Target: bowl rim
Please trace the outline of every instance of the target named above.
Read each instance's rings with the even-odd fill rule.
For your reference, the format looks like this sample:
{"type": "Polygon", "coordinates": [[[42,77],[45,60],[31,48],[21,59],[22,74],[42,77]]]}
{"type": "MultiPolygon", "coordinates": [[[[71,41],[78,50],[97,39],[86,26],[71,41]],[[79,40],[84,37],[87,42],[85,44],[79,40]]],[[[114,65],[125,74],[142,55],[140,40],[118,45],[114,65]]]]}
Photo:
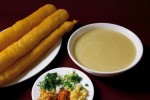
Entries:
{"type": "MultiPolygon", "coordinates": [[[[128,70],[135,66],[140,60],[142,58],[143,52],[143,45],[141,41],[137,35],[133,32],[127,28],[116,24],[108,23],[90,23],[92,24],[88,24],[81,27],[75,31],[73,33],[70,37],[68,41],[67,47],[68,53],[70,57],[73,61],[73,62],[84,70],[92,74],[97,74],[95,75],[100,74],[104,75],[103,74],[109,75],[107,74],[114,74],[123,72],[128,70]],[[113,26],[113,28],[116,27],[118,29],[122,28],[123,29],[127,31],[128,32],[124,32],[126,33],[129,32],[132,37],[136,39],[136,42],[139,42],[135,44],[135,42],[128,37],[129,34],[127,34],[127,36],[134,44],[136,47],[138,44],[139,48],[139,50],[137,47],[136,50],[137,52],[137,48],[139,52],[138,53],[138,57],[136,57],[135,58],[133,62],[128,66],[122,69],[121,69],[114,71],[99,71],[93,70],[89,68],[88,68],[81,64],[77,61],[76,60],[73,56],[70,50],[70,44],[73,37],[74,39],[75,34],[77,33],[79,34],[80,32],[79,31],[83,30],[85,28],[95,26],[96,24],[96,28],[100,27],[104,25],[105,27],[105,25],[108,26],[113,26]],[[136,62],[135,60],[136,58],[136,62]]],[[[118,33],[120,33],[124,35],[124,33],[120,32],[118,33]]],[[[135,55],[137,56],[137,54],[135,55]]]]}

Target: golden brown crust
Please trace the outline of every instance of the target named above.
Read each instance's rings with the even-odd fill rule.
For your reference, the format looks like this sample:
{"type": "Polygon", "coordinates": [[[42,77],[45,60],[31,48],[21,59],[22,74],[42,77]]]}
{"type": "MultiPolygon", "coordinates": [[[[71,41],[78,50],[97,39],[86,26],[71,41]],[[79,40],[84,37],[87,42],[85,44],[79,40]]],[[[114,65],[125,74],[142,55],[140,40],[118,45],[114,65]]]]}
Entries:
{"type": "Polygon", "coordinates": [[[60,9],[58,10],[51,15],[49,16],[37,26],[30,31],[20,39],[11,45],[7,47],[7,48],[0,52],[0,72],[4,71],[5,70],[11,65],[18,59],[22,56],[24,56],[26,54],[32,49],[43,39],[50,34],[53,30],[66,21],[69,17],[69,16],[68,12],[64,9],[60,9]]]}
{"type": "Polygon", "coordinates": [[[64,22],[61,26],[56,29],[48,36],[42,41],[31,51],[23,57],[18,60],[13,65],[3,72],[0,73],[0,86],[4,85],[9,82],[15,78],[20,74],[27,68],[47,50],[54,45],[57,41],[58,40],[66,33],[70,31],[76,23],[76,21],[70,22],[72,21],[68,21],[64,22]]]}
{"type": "Polygon", "coordinates": [[[13,25],[5,30],[1,32],[0,33],[0,51],[4,50],[5,48],[14,42],[18,40],[33,28],[42,22],[46,17],[50,15],[55,11],[56,11],[56,7],[54,5],[50,4],[47,4],[43,6],[31,14],[27,17],[26,17],[23,19],[18,21],[13,25]]]}

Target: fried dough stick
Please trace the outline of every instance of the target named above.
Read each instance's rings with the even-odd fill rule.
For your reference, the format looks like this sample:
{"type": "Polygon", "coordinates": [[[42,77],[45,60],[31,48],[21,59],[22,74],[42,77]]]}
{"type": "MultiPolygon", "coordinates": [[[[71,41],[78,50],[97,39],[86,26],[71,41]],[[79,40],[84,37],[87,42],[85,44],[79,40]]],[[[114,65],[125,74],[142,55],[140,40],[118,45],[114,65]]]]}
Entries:
{"type": "Polygon", "coordinates": [[[17,61],[9,68],[5,71],[0,73],[0,86],[4,85],[9,82],[15,78],[24,71],[35,61],[43,54],[49,49],[66,33],[70,31],[77,22],[75,19],[73,22],[68,21],[64,23],[58,28],[53,31],[50,35],[40,42],[40,44],[39,44],[31,51],[23,57],[17,61]]]}
{"type": "Polygon", "coordinates": [[[55,6],[50,4],[47,4],[45,5],[37,10],[38,11],[33,12],[32,14],[25,18],[16,22],[15,24],[5,30],[1,32],[0,33],[0,51],[1,51],[14,42],[18,40],[28,32],[34,27],[36,26],[44,20],[44,19],[55,11],[56,11],[56,7],[55,6]]]}
{"type": "Polygon", "coordinates": [[[7,48],[0,52],[0,72],[4,71],[5,70],[11,65],[18,59],[22,56],[23,56],[36,46],[38,43],[56,28],[61,24],[65,22],[69,17],[69,16],[68,12],[64,9],[59,9],[49,16],[37,26],[34,28],[20,39],[11,45],[7,47],[7,48]]]}

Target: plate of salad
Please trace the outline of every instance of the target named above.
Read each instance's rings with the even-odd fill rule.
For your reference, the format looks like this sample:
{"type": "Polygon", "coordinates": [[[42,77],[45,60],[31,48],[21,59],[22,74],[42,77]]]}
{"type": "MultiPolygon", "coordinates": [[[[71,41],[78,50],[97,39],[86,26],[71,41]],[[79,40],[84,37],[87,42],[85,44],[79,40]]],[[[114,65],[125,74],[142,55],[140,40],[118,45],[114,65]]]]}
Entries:
{"type": "Polygon", "coordinates": [[[77,100],[92,100],[94,96],[94,88],[92,83],[90,79],[86,74],[79,70],[73,68],[65,67],[59,67],[61,68],[56,68],[48,71],[41,75],[35,82],[32,88],[32,100],[77,100]]]}

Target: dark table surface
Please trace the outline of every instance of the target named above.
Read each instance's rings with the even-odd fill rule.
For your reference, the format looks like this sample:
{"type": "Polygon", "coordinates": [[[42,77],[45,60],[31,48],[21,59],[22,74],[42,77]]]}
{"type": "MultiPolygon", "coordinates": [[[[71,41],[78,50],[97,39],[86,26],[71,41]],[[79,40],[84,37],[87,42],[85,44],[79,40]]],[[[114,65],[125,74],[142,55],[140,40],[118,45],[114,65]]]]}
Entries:
{"type": "Polygon", "coordinates": [[[150,74],[150,62],[149,64],[150,56],[150,31],[149,33],[150,25],[150,0],[0,0],[0,30],[5,29],[13,24],[17,21],[27,16],[37,9],[45,4],[49,3],[53,4],[58,8],[63,8],[69,11],[70,16],[69,20],[77,19],[79,21],[72,31],[65,35],[62,39],[62,45],[60,50],[58,54],[52,62],[43,70],[39,73],[25,81],[15,85],[7,87],[0,88],[0,98],[6,100],[31,100],[31,91],[33,84],[38,77],[44,72],[53,68],[62,67],[70,67],[78,69],[85,72],[72,62],[67,52],[67,45],[68,39],[73,32],[80,27],[87,24],[99,22],[104,22],[117,24],[125,27],[129,29],[135,33],[141,40],[143,44],[144,50],[143,56],[139,63],[132,69],[122,74],[112,77],[97,77],[84,72],[89,76],[93,83],[95,91],[94,100],[150,100],[150,84],[149,80],[150,74]]]}

